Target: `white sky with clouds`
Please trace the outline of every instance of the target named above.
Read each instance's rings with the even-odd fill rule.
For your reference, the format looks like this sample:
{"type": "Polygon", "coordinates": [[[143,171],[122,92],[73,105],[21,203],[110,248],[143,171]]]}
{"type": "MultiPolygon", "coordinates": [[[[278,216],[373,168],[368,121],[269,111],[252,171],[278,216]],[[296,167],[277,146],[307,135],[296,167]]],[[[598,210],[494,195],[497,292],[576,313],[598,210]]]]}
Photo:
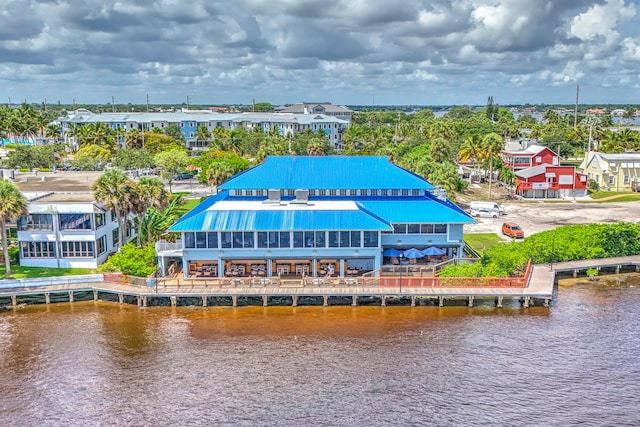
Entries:
{"type": "Polygon", "coordinates": [[[580,84],[581,103],[640,103],[640,0],[186,0],[1,0],[0,5],[0,103],[11,101],[47,102],[110,103],[113,95],[117,103],[144,103],[148,93],[151,103],[182,103],[189,95],[191,104],[251,103],[252,99],[278,104],[305,101],[328,101],[337,104],[484,104],[490,94],[498,104],[527,103],[574,103],[576,84],[580,84]]]}

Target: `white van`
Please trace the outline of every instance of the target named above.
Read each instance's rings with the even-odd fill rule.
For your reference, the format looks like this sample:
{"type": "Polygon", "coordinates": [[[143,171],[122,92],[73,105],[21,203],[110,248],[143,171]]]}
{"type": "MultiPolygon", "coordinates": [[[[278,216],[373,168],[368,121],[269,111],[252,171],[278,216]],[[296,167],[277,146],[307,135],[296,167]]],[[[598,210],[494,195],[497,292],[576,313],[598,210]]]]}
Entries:
{"type": "Polygon", "coordinates": [[[499,212],[495,210],[490,210],[486,208],[479,208],[477,209],[471,209],[470,214],[471,216],[476,217],[496,218],[499,216],[499,212]]]}
{"type": "Polygon", "coordinates": [[[504,207],[501,206],[494,202],[474,201],[470,203],[470,209],[473,211],[477,211],[481,209],[489,210],[491,212],[495,212],[500,215],[505,215],[506,213],[504,207]]]}

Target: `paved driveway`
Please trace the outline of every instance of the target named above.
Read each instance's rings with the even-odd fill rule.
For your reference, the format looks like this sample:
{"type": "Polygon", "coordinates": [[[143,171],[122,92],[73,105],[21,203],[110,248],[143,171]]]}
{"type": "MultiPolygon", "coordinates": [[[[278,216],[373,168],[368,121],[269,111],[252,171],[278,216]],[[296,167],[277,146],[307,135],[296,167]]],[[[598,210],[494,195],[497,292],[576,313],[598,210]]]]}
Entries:
{"type": "Polygon", "coordinates": [[[477,218],[478,223],[465,226],[465,233],[495,233],[501,236],[501,224],[506,221],[518,223],[522,228],[526,236],[535,233],[552,229],[564,225],[596,223],[613,223],[621,221],[635,222],[640,220],[640,202],[610,202],[606,203],[564,202],[521,202],[503,202],[507,214],[496,219],[490,218],[477,218]]]}

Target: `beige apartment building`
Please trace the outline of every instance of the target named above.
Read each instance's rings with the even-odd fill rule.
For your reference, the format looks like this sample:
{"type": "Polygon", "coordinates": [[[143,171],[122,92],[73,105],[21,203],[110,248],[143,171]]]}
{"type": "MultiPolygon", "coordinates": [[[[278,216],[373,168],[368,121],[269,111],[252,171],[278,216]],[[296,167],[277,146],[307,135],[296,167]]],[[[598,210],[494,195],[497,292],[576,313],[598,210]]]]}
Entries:
{"type": "Polygon", "coordinates": [[[633,190],[637,191],[640,184],[640,153],[628,153],[608,154],[597,152],[589,152],[580,167],[587,175],[589,180],[593,179],[596,183],[598,189],[606,191],[629,191],[633,190]]]}

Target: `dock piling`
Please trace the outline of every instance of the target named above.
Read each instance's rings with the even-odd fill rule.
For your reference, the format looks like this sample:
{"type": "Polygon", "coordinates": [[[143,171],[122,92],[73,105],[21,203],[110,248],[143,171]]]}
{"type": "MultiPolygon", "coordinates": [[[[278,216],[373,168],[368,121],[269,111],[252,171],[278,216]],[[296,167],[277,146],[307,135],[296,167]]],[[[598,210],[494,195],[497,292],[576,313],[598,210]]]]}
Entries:
{"type": "Polygon", "coordinates": [[[237,307],[237,297],[238,296],[234,295],[230,298],[232,298],[232,307],[237,307]]]}
{"type": "Polygon", "coordinates": [[[49,292],[45,292],[45,304],[50,304],[50,294],[49,292]]]}
{"type": "Polygon", "coordinates": [[[15,307],[17,307],[17,297],[16,295],[12,295],[11,298],[12,302],[12,306],[15,307]]]}
{"type": "Polygon", "coordinates": [[[416,305],[416,298],[415,296],[411,296],[411,307],[415,307],[416,305]]]}
{"type": "Polygon", "coordinates": [[[74,293],[73,291],[69,291],[68,293],[69,297],[69,302],[72,303],[74,302],[74,293]]]}
{"type": "Polygon", "coordinates": [[[328,305],[328,300],[329,296],[325,295],[323,297],[323,307],[327,307],[328,305]]]}
{"type": "Polygon", "coordinates": [[[177,297],[175,296],[171,296],[170,299],[171,303],[171,307],[176,307],[177,305],[177,297]]]}
{"type": "Polygon", "coordinates": [[[206,296],[202,296],[202,303],[203,307],[207,307],[208,305],[208,296],[204,295],[206,296]]]}
{"type": "Polygon", "coordinates": [[[469,296],[468,299],[468,307],[473,307],[474,301],[474,296],[469,296]]]}
{"type": "Polygon", "coordinates": [[[496,307],[501,308],[503,307],[503,296],[498,296],[497,299],[496,307]]]}
{"type": "Polygon", "coordinates": [[[439,304],[438,302],[439,307],[443,307],[444,305],[444,297],[442,296],[438,296],[439,304]]]}
{"type": "Polygon", "coordinates": [[[119,304],[124,304],[124,294],[120,293],[118,295],[119,304]]]}
{"type": "Polygon", "coordinates": [[[298,301],[298,297],[297,295],[293,295],[292,298],[292,307],[297,307],[298,301]]]}
{"type": "Polygon", "coordinates": [[[93,297],[94,301],[98,301],[98,290],[93,290],[93,297]]]}
{"type": "Polygon", "coordinates": [[[382,295],[381,300],[381,305],[382,307],[386,307],[386,296],[384,295],[382,295]]]}
{"type": "Polygon", "coordinates": [[[358,304],[357,300],[357,296],[356,295],[352,295],[352,307],[356,307],[358,304]]]}
{"type": "Polygon", "coordinates": [[[268,297],[267,295],[263,295],[262,297],[263,303],[263,307],[267,307],[268,305],[268,297]]]}

